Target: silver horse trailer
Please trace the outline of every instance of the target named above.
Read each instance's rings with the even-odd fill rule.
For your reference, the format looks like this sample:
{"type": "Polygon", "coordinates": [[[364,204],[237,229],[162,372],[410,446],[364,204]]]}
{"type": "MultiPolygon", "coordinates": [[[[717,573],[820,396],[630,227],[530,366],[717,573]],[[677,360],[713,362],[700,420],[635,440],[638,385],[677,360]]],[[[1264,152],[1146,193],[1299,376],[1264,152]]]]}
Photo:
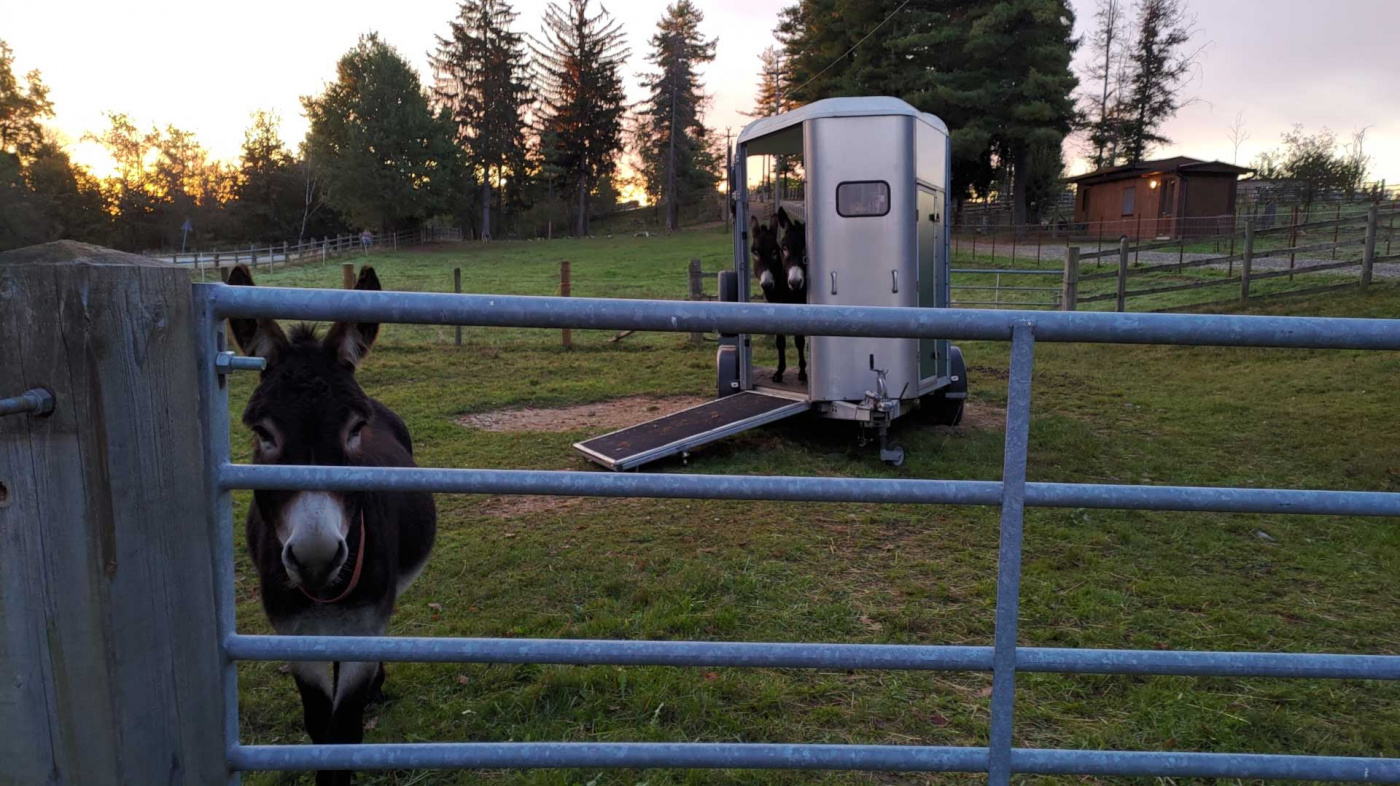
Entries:
{"type": "MultiPolygon", "coordinates": [[[[739,135],[730,177],[734,214],[734,269],[720,274],[720,300],[749,301],[752,280],[750,218],[771,222],[780,207],[793,221],[787,231],[805,232],[807,302],[812,304],[942,308],[949,305],[949,238],[946,217],[950,170],[948,129],[941,120],[892,97],[831,98],[749,124],[739,135]]],[[[773,370],[755,366],[750,335],[720,336],[716,400],[574,445],[583,455],[613,470],[627,470],[763,424],[803,413],[858,423],[861,439],[878,439],[881,459],[898,466],[904,459],[903,449],[887,440],[890,422],[920,408],[935,422],[954,425],[960,420],[968,383],[960,350],[945,340],[809,336],[807,381],[797,382],[792,373],[776,381],[773,370]]]]}

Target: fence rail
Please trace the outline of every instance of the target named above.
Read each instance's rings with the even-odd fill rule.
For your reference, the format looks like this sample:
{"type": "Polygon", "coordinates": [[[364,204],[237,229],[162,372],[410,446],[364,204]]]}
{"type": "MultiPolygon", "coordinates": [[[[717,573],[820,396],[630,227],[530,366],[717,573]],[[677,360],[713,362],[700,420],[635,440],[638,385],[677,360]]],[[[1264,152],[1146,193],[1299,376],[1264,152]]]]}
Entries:
{"type": "Polygon", "coordinates": [[[164,260],[168,259],[175,265],[191,266],[202,272],[211,268],[216,271],[242,263],[254,267],[296,263],[310,260],[323,261],[330,257],[374,249],[396,249],[400,246],[411,246],[437,242],[462,241],[463,235],[461,228],[429,228],[372,233],[368,241],[360,234],[341,234],[265,246],[194,252],[148,251],[142,255],[164,260]]]}

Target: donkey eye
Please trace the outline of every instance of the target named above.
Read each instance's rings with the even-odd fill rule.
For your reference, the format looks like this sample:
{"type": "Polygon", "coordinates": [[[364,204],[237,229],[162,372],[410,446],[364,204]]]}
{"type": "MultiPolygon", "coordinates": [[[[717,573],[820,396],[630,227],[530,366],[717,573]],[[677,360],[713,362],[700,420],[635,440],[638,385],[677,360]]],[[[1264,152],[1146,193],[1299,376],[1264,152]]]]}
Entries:
{"type": "Polygon", "coordinates": [[[258,447],[262,452],[267,453],[275,451],[277,447],[276,441],[273,435],[266,429],[261,426],[253,426],[252,429],[258,442],[258,447]]]}
{"type": "Polygon", "coordinates": [[[357,421],[351,426],[347,432],[346,443],[346,449],[350,451],[356,451],[359,447],[363,430],[368,422],[362,419],[357,421]]]}

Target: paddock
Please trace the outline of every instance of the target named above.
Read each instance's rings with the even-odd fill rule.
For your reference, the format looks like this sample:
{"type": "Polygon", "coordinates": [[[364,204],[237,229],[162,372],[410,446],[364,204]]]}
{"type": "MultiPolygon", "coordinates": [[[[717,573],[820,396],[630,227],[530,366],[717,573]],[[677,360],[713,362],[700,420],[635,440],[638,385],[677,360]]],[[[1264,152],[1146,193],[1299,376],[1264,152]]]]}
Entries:
{"type": "MultiPolygon", "coordinates": [[[[101,274],[145,277],[140,289],[161,305],[131,312],[139,325],[160,325],[152,345],[114,344],[94,376],[72,376],[59,386],[37,369],[20,369],[16,378],[53,388],[56,421],[23,420],[29,442],[68,438],[48,424],[72,423],[73,401],[106,401],[112,413],[129,400],[150,400],[150,406],[109,426],[118,440],[78,440],[117,471],[110,483],[128,482],[153,494],[181,488],[183,501],[208,511],[207,526],[179,531],[180,542],[140,524],[141,505],[117,508],[111,527],[122,560],[114,575],[127,582],[126,561],[148,537],[188,554],[210,549],[208,583],[218,617],[199,612],[200,574],[148,559],[145,588],[115,583],[103,601],[132,614],[149,608],[151,597],[187,598],[188,607],[168,625],[141,628],[164,647],[180,628],[179,643],[201,667],[179,676],[204,683],[174,685],[168,697],[214,718],[224,737],[212,740],[165,723],[142,726],[146,739],[110,743],[148,746],[152,754],[122,758],[133,780],[168,764],[171,741],[178,738],[187,762],[225,762],[235,770],[277,768],[306,769],[340,761],[362,769],[441,766],[712,767],[815,767],[867,770],[990,771],[994,782],[1004,782],[1011,772],[1191,776],[1397,780],[1395,757],[1318,755],[1316,748],[1271,753],[1192,753],[1176,750],[1095,752],[1051,745],[1011,746],[1012,697],[1019,714],[1038,712],[1025,698],[1025,673],[1053,671],[1100,674],[1278,677],[1398,679],[1400,667],[1382,628],[1379,651],[1309,656],[1288,644],[1286,630],[1275,631],[1285,646],[1268,653],[1222,653],[1188,645],[1190,636],[1170,636],[1179,645],[1167,649],[1044,645],[1018,647],[1017,612],[1020,602],[1022,507],[1043,507],[1089,517],[1118,508],[1263,515],[1275,537],[1310,537],[1287,513],[1393,517],[1400,509],[1400,495],[1386,491],[1382,476],[1363,471],[1361,484],[1347,482],[1345,475],[1315,476],[1338,492],[1152,485],[1174,478],[1156,476],[1149,483],[1028,482],[1025,473],[1032,455],[1047,458],[1029,439],[1031,362],[1036,355],[1059,357],[1053,344],[1064,341],[1391,350],[1400,348],[1400,330],[1390,321],[1292,320],[1207,316],[942,311],[933,316],[814,306],[776,310],[739,304],[630,302],[466,295],[284,291],[236,293],[216,285],[188,287],[173,280],[154,287],[160,273],[111,264],[101,274]],[[226,440],[229,388],[239,385],[237,371],[224,380],[215,368],[220,316],[230,314],[326,319],[337,316],[428,324],[434,322],[501,327],[727,331],[805,330],[814,335],[940,335],[967,340],[1012,343],[1006,405],[1008,426],[1000,480],[927,480],[896,473],[889,477],[757,477],[744,474],[692,476],[670,472],[636,475],[610,475],[588,472],[439,469],[393,476],[382,471],[239,467],[226,440]],[[515,637],[299,640],[236,632],[232,612],[239,599],[234,582],[234,543],[230,523],[233,489],[289,484],[298,487],[393,487],[402,483],[442,492],[580,496],[727,499],[769,503],[797,501],[927,505],[936,515],[999,507],[1000,573],[995,589],[995,634],[989,643],[955,644],[936,631],[905,629],[905,636],[924,641],[870,641],[870,630],[857,634],[855,643],[808,644],[660,641],[579,642],[575,636],[542,640],[515,637]],[[770,666],[822,670],[889,668],[914,671],[990,673],[991,730],[981,743],[959,739],[956,744],[802,744],[789,741],[681,743],[565,742],[375,743],[356,750],[319,750],[314,746],[273,746],[241,739],[234,660],[311,659],[352,655],[429,662],[565,663],[718,668],[770,666]],[[163,436],[174,445],[183,432],[206,435],[202,454],[161,465],[157,482],[146,483],[126,445],[163,436]],[[201,339],[183,339],[182,324],[201,339]]],[[[77,553],[40,551],[56,570],[30,590],[57,598],[88,582],[98,585],[112,566],[77,553]]],[[[83,331],[51,318],[4,322],[6,346],[20,346],[19,358],[47,335],[79,336],[83,331]]],[[[30,621],[39,613],[61,632],[77,630],[91,610],[78,604],[26,609],[30,621]]],[[[127,687],[143,678],[164,686],[173,678],[130,659],[117,659],[104,673],[127,687]]],[[[1347,705],[1370,712],[1383,729],[1392,722],[1394,709],[1368,703],[1394,694],[1383,681],[1377,696],[1351,696],[1347,705]]],[[[116,287],[117,306],[96,305],[91,313],[118,320],[128,310],[135,287],[116,287]]],[[[45,508],[43,520],[79,524],[94,513],[45,508]]],[[[9,509],[35,512],[41,498],[21,487],[9,509]]],[[[1393,457],[1367,433],[1353,435],[1364,455],[1393,457]]],[[[68,748],[65,756],[95,759],[108,745],[99,733],[81,754],[68,748]]],[[[1281,489],[1292,476],[1281,460],[1262,475],[1281,489]]],[[[949,718],[908,721],[937,740],[949,718]]],[[[111,694],[124,712],[150,711],[150,702],[134,708],[129,688],[111,694]]],[[[135,641],[134,631],[117,637],[113,644],[155,650],[151,641],[135,641]]],[[[1056,629],[1036,613],[1039,639],[1054,641],[1056,629]]],[[[1387,521],[1351,523],[1328,519],[1354,534],[1387,521]]],[[[913,513],[908,520],[939,528],[951,541],[956,531],[913,513]]],[[[1148,461],[1135,468],[1134,480],[1166,468],[1148,461]]],[[[108,651],[71,650],[101,663],[108,651]]],[[[54,542],[23,540],[27,553],[54,542]]],[[[1096,348],[1096,356],[1141,349],[1096,348]]],[[[1068,427],[1049,412],[1051,432],[1068,427]]],[[[1168,444],[1187,445],[1169,431],[1161,436],[1168,444]]],[[[11,420],[0,421],[10,448],[11,420]]],[[[1148,391],[1135,389],[1132,397],[1151,402],[1148,391]]],[[[5,270],[10,281],[24,281],[15,268],[5,270]]],[[[11,537],[29,538],[25,531],[5,527],[11,537]]],[[[1240,423],[1241,434],[1268,434],[1240,423]]],[[[5,562],[5,576],[15,575],[15,563],[5,562]]],[[[1345,682],[1328,683],[1347,697],[1345,682]]],[[[1316,639],[1293,642],[1316,650],[1316,639]]],[[[75,266],[75,285],[88,269],[75,266]]],[[[987,521],[969,512],[966,521],[987,521]]],[[[29,703],[32,715],[45,712],[29,703]]]]}

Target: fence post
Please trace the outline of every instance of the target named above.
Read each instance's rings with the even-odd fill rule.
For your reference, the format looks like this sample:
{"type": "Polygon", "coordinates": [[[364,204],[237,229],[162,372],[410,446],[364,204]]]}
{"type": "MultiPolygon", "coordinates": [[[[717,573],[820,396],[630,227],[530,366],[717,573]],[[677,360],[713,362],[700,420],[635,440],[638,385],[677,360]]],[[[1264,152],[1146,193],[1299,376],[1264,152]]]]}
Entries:
{"type": "Polygon", "coordinates": [[[1336,212],[1335,217],[1333,245],[1332,249],[1331,258],[1335,261],[1337,254],[1337,244],[1339,239],[1340,225],[1341,222],[1340,215],[1342,211],[1342,206],[1339,202],[1336,212]]]}
{"type": "Polygon", "coordinates": [[[1379,206],[1373,203],[1368,210],[1363,258],[1362,263],[1360,285],[1362,289],[1366,289],[1372,281],[1373,265],[1375,259],[1379,220],[1379,206]]]}
{"type": "Polygon", "coordinates": [[[342,263],[342,289],[354,289],[355,285],[354,263],[342,263]]]}
{"type": "MultiPolygon", "coordinates": [[[[462,290],[461,285],[461,268],[457,266],[454,270],[454,293],[461,294],[462,290]]],[[[462,327],[459,325],[455,327],[455,346],[461,346],[462,342],[462,327]]]]}
{"type": "MultiPolygon", "coordinates": [[[[700,259],[690,259],[688,270],[688,301],[704,301],[703,282],[700,259]]],[[[690,343],[699,344],[703,343],[704,335],[700,332],[690,332],[690,343]]]]}
{"type": "MultiPolygon", "coordinates": [[[[560,297],[571,297],[571,268],[569,260],[563,260],[560,265],[560,297]]],[[[566,350],[571,348],[572,344],[571,339],[571,330],[565,327],[562,331],[562,345],[566,350]]]]}
{"type": "MultiPolygon", "coordinates": [[[[289,245],[287,241],[284,241],[282,245],[282,252],[284,267],[288,266],[290,262],[290,259],[288,255],[289,249],[289,245]]],[[[271,266],[275,269],[275,263],[271,266]]]]}
{"type": "Polygon", "coordinates": [[[1251,217],[1246,220],[1244,249],[1242,254],[1241,273],[1241,299],[1242,303],[1248,303],[1252,265],[1255,223],[1255,219],[1251,217]]]}
{"type": "MultiPolygon", "coordinates": [[[[1289,249],[1297,247],[1297,228],[1299,213],[1299,207],[1294,205],[1291,212],[1290,228],[1288,245],[1289,249]]],[[[1292,270],[1295,266],[1296,253],[1289,253],[1289,269],[1292,270]]],[[[1288,280],[1292,282],[1294,276],[1290,275],[1288,280]]]]}
{"type": "Polygon", "coordinates": [[[1077,293],[1079,277],[1079,263],[1080,247],[1069,247],[1066,254],[1061,297],[1061,310],[1072,311],[1076,310],[1077,304],[1077,293]]]}
{"type": "Polygon", "coordinates": [[[45,387],[55,400],[51,414],[0,416],[0,619],[4,619],[0,663],[4,684],[0,712],[0,781],[29,784],[226,783],[224,710],[213,572],[214,528],[208,526],[210,506],[201,433],[195,313],[189,272],[131,254],[65,241],[0,253],[0,269],[7,288],[6,307],[0,309],[0,396],[45,387]]]}
{"type": "Polygon", "coordinates": [[[250,254],[251,258],[250,263],[250,267],[256,268],[257,264],[258,259],[256,249],[254,246],[250,245],[250,254]]]}
{"type": "Polygon", "coordinates": [[[1116,312],[1125,312],[1126,286],[1126,281],[1128,269],[1129,239],[1125,236],[1120,239],[1116,297],[1116,312]]]}

